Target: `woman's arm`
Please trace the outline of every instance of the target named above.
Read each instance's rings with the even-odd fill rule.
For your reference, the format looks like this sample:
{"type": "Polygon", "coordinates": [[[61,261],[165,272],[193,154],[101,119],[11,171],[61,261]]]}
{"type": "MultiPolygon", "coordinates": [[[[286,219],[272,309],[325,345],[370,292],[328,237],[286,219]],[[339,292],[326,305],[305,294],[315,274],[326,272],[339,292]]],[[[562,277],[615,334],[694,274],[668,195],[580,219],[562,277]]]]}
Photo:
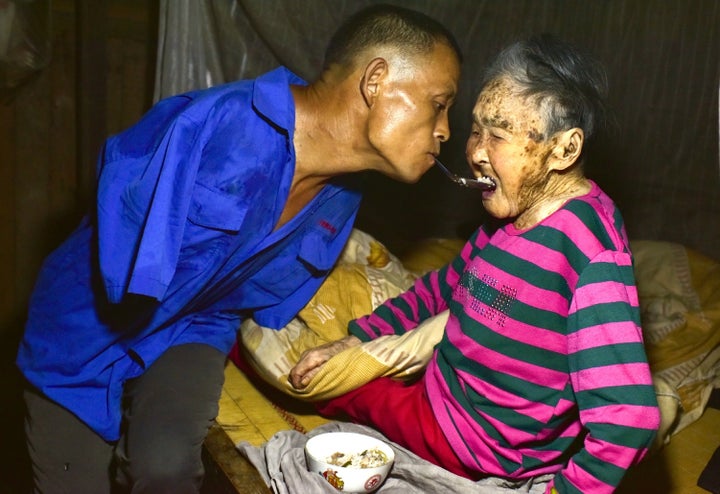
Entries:
{"type": "Polygon", "coordinates": [[[580,276],[568,319],[568,352],[570,377],[577,401],[580,420],[587,431],[582,447],[555,477],[553,483],[559,493],[611,493],[616,489],[628,468],[636,464],[645,456],[659,426],[659,412],[643,342],[640,324],[639,305],[630,255],[625,253],[605,252],[594,259],[580,276]]]}
{"type": "Polygon", "coordinates": [[[306,351],[301,355],[299,361],[291,370],[289,376],[289,380],[293,387],[297,389],[305,388],[321,368],[330,358],[344,350],[361,344],[361,340],[354,336],[350,335],[342,339],[322,345],[306,351]]]}

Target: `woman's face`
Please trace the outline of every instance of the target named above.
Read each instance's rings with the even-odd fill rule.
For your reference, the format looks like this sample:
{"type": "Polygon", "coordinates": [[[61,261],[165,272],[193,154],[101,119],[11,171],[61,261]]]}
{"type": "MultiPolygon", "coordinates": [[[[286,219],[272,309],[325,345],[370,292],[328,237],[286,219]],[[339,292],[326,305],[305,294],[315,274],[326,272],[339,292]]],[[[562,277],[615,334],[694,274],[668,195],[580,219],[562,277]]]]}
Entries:
{"type": "Polygon", "coordinates": [[[548,198],[547,184],[549,175],[547,162],[553,147],[551,140],[546,139],[544,122],[534,101],[521,95],[509,80],[501,78],[490,82],[479,95],[473,110],[471,134],[466,143],[466,157],[476,176],[489,176],[496,182],[495,190],[483,191],[483,204],[488,213],[499,219],[511,219],[518,227],[527,225],[527,217],[548,198]]]}

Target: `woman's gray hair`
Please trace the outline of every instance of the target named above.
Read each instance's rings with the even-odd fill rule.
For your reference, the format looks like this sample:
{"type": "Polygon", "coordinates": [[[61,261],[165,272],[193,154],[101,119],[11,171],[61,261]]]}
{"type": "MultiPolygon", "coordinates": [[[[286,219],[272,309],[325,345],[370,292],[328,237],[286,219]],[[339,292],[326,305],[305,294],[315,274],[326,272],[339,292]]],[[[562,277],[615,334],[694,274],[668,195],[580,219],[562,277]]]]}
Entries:
{"type": "Polygon", "coordinates": [[[599,61],[575,47],[548,34],[543,34],[512,44],[500,52],[484,73],[482,87],[499,78],[507,78],[517,85],[523,94],[536,103],[545,123],[545,140],[559,131],[577,127],[584,131],[586,146],[592,137],[608,130],[609,122],[609,115],[606,103],[608,89],[607,76],[604,67],[599,61]]]}

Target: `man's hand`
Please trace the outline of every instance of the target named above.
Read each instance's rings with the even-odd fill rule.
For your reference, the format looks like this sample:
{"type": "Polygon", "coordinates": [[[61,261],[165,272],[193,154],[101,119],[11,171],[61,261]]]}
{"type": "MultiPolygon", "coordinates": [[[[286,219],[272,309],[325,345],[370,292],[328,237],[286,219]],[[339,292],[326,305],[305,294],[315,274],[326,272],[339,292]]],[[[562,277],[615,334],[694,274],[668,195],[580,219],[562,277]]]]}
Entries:
{"type": "Polygon", "coordinates": [[[320,369],[330,358],[344,350],[361,344],[361,340],[354,336],[350,335],[342,339],[322,345],[306,351],[301,355],[299,361],[291,370],[289,376],[289,380],[292,386],[297,389],[301,389],[307,386],[320,369]]]}

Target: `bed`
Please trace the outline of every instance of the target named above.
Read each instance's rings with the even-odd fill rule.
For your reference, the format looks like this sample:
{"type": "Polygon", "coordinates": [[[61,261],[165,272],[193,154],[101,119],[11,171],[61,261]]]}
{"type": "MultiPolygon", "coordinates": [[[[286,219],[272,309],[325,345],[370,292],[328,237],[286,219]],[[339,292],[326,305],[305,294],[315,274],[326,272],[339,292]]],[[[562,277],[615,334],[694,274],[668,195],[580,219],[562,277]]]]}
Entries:
{"type": "MultiPolygon", "coordinates": [[[[355,229],[337,265],[315,296],[293,321],[280,331],[265,328],[246,320],[241,330],[238,344],[231,354],[217,422],[222,431],[261,472],[264,483],[280,493],[282,489],[267,471],[267,463],[257,459],[258,452],[290,434],[307,435],[336,425],[314,413],[311,402],[338,395],[374,378],[384,375],[404,379],[421,370],[441,334],[445,315],[440,315],[409,334],[381,343],[369,342],[335,356],[302,392],[288,385],[287,374],[304,349],[344,336],[348,321],[369,312],[383,301],[405,290],[417,276],[446,262],[459,250],[463,243],[460,239],[428,239],[397,258],[376,239],[360,230],[355,229]],[[362,372],[348,372],[348,361],[361,362],[362,372]]],[[[621,487],[621,492],[686,493],[718,492],[705,483],[706,490],[695,485],[720,443],[720,411],[716,402],[720,383],[720,263],[680,244],[654,241],[633,241],[632,246],[642,314],[644,336],[662,416],[661,428],[650,456],[629,475],[621,487]]]]}

